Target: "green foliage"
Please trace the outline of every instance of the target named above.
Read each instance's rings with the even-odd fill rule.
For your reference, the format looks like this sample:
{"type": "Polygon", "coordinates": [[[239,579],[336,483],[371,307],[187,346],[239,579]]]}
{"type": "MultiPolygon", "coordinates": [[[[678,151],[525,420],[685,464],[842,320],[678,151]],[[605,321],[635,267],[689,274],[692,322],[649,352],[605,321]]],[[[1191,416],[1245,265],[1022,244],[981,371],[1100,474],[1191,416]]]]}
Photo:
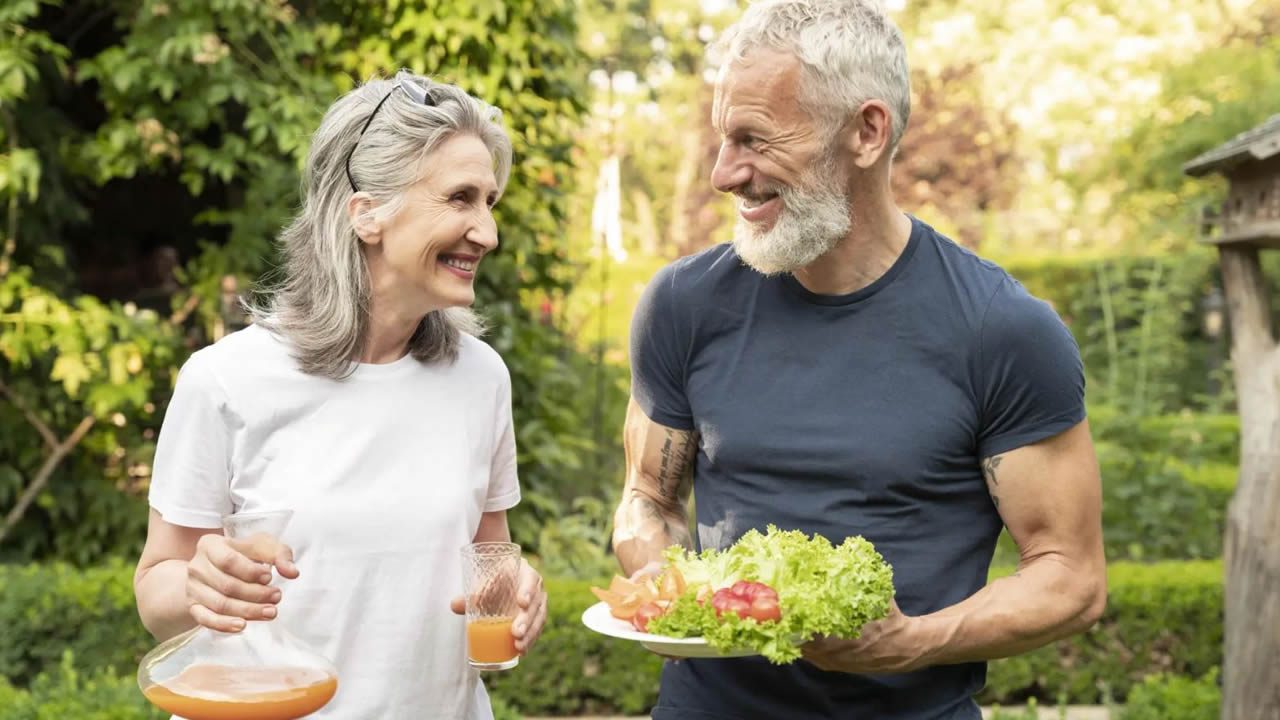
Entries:
{"type": "MultiPolygon", "coordinates": [[[[578,353],[563,329],[533,317],[528,298],[566,290],[570,277],[563,235],[572,183],[573,132],[584,108],[586,59],[577,45],[576,4],[568,0],[506,2],[312,3],[170,0],[103,6],[69,0],[67,12],[94,15],[92,43],[35,30],[38,2],[5,6],[0,44],[0,138],[9,150],[0,166],[4,254],[0,256],[0,348],[6,356],[4,376],[20,400],[61,439],[89,415],[95,428],[50,475],[47,487],[0,553],[8,561],[51,557],[89,564],[109,553],[135,554],[146,520],[143,494],[156,432],[175,370],[191,348],[208,341],[218,317],[222,277],[258,278],[275,265],[274,235],[297,205],[298,172],[311,134],[327,104],[360,79],[406,67],[456,83],[502,108],[517,156],[510,183],[497,212],[502,244],[479,279],[477,307],[494,326],[489,338],[513,372],[515,417],[526,501],[511,520],[516,539],[535,552],[541,533],[581,495],[603,501],[620,484],[617,433],[626,390],[617,370],[604,370],[586,393],[582,378],[595,376],[594,362],[578,353]],[[129,303],[91,298],[81,278],[117,271],[103,264],[138,262],[142,248],[160,236],[187,258],[178,290],[135,311],[129,303]],[[150,213],[114,213],[114,199],[153,198],[150,213]],[[113,255],[99,241],[99,228],[111,228],[113,255]]],[[[27,415],[0,399],[0,508],[8,508],[35,479],[48,452],[27,415]]],[[[582,545],[580,528],[554,541],[582,545]]]]}
{"type": "MultiPolygon", "coordinates": [[[[1134,419],[1103,405],[1090,409],[1090,420],[1100,465],[1103,493],[1103,532],[1108,561],[1126,560],[1141,561],[1215,558],[1221,556],[1227,507],[1233,494],[1238,470],[1239,416],[1183,413],[1134,419]],[[1173,518],[1187,518],[1176,523],[1173,518]]],[[[1001,537],[996,550],[996,564],[1015,564],[1018,550],[1006,532],[1001,537]]]]}
{"type": "MultiPolygon", "coordinates": [[[[1011,706],[1033,697],[1043,702],[1095,703],[1111,695],[1122,699],[1148,675],[1159,672],[1199,676],[1222,663],[1222,564],[1220,560],[1147,564],[1114,563],[1109,570],[1109,605],[1100,625],[1083,635],[1028,654],[992,663],[982,700],[1011,706]]],[[[0,567],[0,654],[0,674],[22,688],[41,673],[57,675],[63,662],[82,674],[111,668],[126,678],[151,643],[137,621],[130,589],[132,568],[118,562],[83,572],[64,566],[0,567]],[[64,649],[75,653],[72,660],[63,660],[64,649]]],[[[535,651],[513,671],[487,675],[484,680],[495,700],[530,715],[639,714],[648,711],[656,697],[661,660],[636,644],[610,639],[585,629],[580,614],[596,601],[589,591],[592,582],[549,579],[550,615],[535,651]]],[[[17,694],[0,686],[0,700],[17,694]]],[[[993,578],[1012,571],[1007,568],[993,571],[993,578]]],[[[62,717],[92,717],[70,713],[62,717]]],[[[93,692],[110,695],[106,688],[93,692]]]]}
{"type": "Polygon", "coordinates": [[[80,570],[64,564],[20,566],[0,565],[0,638],[0,675],[23,687],[42,672],[54,672],[66,650],[74,654],[75,667],[87,671],[111,668],[124,675],[136,672],[137,664],[154,643],[138,620],[132,589],[132,567],[117,559],[102,566],[80,570]]]}
{"type": "MultiPolygon", "coordinates": [[[[1123,698],[1152,671],[1200,676],[1222,663],[1223,567],[1221,560],[1168,562],[1149,564],[1113,563],[1108,570],[1108,605],[1102,621],[1087,633],[1017,657],[994,661],[989,667],[987,687],[979,697],[984,702],[1012,705],[1031,697],[1074,704],[1095,704],[1109,697],[1123,698]]],[[[993,576],[1007,574],[1008,570],[995,570],[993,576]]]]}
{"type": "Polygon", "coordinates": [[[1091,162],[1067,180],[1082,187],[1104,185],[1113,189],[1108,213],[1134,227],[1136,218],[1145,225],[1146,242],[1184,247],[1196,232],[1193,219],[1199,208],[1220,200],[1226,185],[1219,176],[1196,180],[1183,173],[1183,165],[1194,157],[1259,124],[1277,111],[1274,99],[1280,91],[1280,4],[1270,0],[1252,3],[1245,15],[1223,29],[1224,37],[1195,54],[1176,54],[1160,67],[1161,91],[1151,102],[1153,110],[1140,116],[1127,134],[1121,135],[1091,162]]]}
{"type": "Polygon", "coordinates": [[[522,715],[505,701],[499,697],[492,697],[491,702],[494,720],[522,720],[522,715]]]}
{"type": "Polygon", "coordinates": [[[76,662],[74,654],[69,651],[63,655],[60,665],[37,677],[28,690],[17,689],[0,676],[0,720],[60,720],[74,718],[78,720],[165,720],[171,715],[150,705],[139,690],[133,675],[118,675],[113,671],[87,671],[76,669],[84,664],[76,662]]]}
{"type": "Polygon", "coordinates": [[[1117,720],[1215,720],[1219,719],[1222,698],[1217,669],[1213,668],[1199,679],[1167,674],[1154,675],[1145,679],[1142,684],[1134,687],[1124,708],[1120,711],[1117,720]]]}

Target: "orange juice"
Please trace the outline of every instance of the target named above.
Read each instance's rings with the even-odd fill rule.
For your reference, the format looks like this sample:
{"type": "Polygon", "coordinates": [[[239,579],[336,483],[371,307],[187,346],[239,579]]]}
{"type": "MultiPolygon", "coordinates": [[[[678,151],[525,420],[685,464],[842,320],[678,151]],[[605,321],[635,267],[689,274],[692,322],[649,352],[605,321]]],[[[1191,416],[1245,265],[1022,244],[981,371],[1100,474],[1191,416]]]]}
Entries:
{"type": "Polygon", "coordinates": [[[158,707],[188,720],[293,720],[311,714],[329,702],[337,691],[337,678],[320,670],[300,668],[247,668],[216,665],[193,665],[169,681],[149,687],[143,692],[147,699],[158,707]]]}
{"type": "Polygon", "coordinates": [[[512,631],[513,617],[496,617],[494,618],[480,618],[470,621],[467,626],[467,634],[470,659],[475,662],[484,663],[503,663],[516,657],[518,653],[512,631]]]}

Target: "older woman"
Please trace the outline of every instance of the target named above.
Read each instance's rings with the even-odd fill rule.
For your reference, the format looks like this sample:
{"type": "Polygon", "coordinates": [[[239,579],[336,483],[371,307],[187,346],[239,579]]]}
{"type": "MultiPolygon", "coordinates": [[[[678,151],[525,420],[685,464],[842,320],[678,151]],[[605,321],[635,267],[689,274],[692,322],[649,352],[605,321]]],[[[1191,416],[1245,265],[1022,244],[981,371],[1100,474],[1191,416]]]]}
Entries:
{"type": "MultiPolygon", "coordinates": [[[[150,526],[134,583],[143,624],[159,639],[172,637],[198,624],[230,633],[245,628],[245,621],[276,618],[338,666],[340,690],[316,717],[392,720],[491,717],[484,688],[466,662],[459,549],[470,542],[509,540],[506,511],[519,502],[509,376],[501,357],[475,337],[480,327],[471,310],[476,274],[498,242],[492,209],[504,190],[511,164],[511,147],[496,110],[455,87],[403,72],[392,81],[374,80],[346,94],[329,109],[313,139],[306,168],[303,209],[281,236],[286,261],[282,282],[269,303],[255,311],[256,323],[192,355],[182,370],[160,434],[150,495],[150,526]],[[223,515],[277,508],[294,510],[292,521],[278,541],[265,549],[225,538],[220,530],[223,515]],[[281,590],[266,583],[272,564],[287,580],[281,590]]],[[[533,644],[545,621],[546,603],[539,576],[523,563],[513,633],[521,653],[533,644]]]]}

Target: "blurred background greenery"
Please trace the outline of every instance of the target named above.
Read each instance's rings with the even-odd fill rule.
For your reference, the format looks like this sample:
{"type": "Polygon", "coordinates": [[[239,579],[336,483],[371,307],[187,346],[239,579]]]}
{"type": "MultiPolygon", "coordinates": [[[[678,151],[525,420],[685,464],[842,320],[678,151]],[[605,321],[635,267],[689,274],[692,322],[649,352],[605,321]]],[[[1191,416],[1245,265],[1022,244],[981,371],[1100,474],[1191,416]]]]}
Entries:
{"type": "MultiPolygon", "coordinates": [[[[733,210],[707,183],[719,142],[708,122],[713,39],[743,4],[728,0],[6,0],[0,11],[0,594],[0,718],[151,717],[127,676],[148,643],[133,613],[128,567],[143,542],[151,456],[176,371],[189,353],[244,324],[234,302],[275,266],[274,235],[297,204],[298,174],[309,134],[332,99],[362,79],[405,67],[452,81],[503,108],[518,159],[498,213],[502,247],[480,277],[478,306],[495,327],[488,338],[512,368],[524,503],[512,515],[513,534],[562,588],[558,626],[542,643],[540,660],[492,683],[506,713],[643,712],[657,689],[654,659],[583,634],[575,616],[590,600],[582,583],[609,577],[608,523],[622,480],[620,430],[628,386],[626,341],[631,307],[657,267],[730,237],[733,210]]],[[[1132,686],[1146,708],[1171,676],[1173,702],[1198,707],[1220,661],[1222,518],[1235,481],[1238,431],[1217,256],[1197,242],[1201,209],[1221,200],[1224,183],[1186,178],[1181,164],[1280,111],[1280,0],[899,0],[887,3],[907,37],[913,70],[913,116],[894,172],[901,206],[1005,267],[1063,314],[1085,353],[1092,422],[1105,475],[1107,551],[1124,598],[1099,629],[1080,639],[993,666],[987,702],[1120,702],[1132,686]]],[[[1005,539],[996,566],[1017,561],[1005,539]]]]}

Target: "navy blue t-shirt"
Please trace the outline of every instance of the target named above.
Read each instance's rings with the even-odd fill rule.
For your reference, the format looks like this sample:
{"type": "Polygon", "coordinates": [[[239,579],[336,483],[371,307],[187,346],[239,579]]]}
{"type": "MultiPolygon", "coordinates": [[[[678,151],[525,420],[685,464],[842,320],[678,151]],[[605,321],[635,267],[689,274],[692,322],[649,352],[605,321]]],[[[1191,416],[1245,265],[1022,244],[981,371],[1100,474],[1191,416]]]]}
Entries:
{"type": "MultiPolygon", "coordinates": [[[[747,531],[772,525],[823,535],[838,545],[847,536],[864,535],[892,565],[897,603],[908,616],[926,614],[960,602],[984,586],[1001,522],[980,471],[980,460],[1061,433],[1085,418],[1083,370],[1077,344],[1055,312],[997,266],[977,257],[913,217],[910,240],[891,269],[868,287],[845,296],[814,295],[789,274],[766,277],[744,265],[728,244],[673,262],[651,281],[634,315],[632,333],[633,396],[651,421],[700,434],[694,487],[698,548],[727,548],[747,531]]],[[[938,666],[907,674],[866,676],[822,671],[804,661],[776,667],[761,658],[665,662],[655,720],[743,720],[759,718],[866,720],[967,720],[981,717],[973,696],[985,684],[985,663],[938,666]]]]}

